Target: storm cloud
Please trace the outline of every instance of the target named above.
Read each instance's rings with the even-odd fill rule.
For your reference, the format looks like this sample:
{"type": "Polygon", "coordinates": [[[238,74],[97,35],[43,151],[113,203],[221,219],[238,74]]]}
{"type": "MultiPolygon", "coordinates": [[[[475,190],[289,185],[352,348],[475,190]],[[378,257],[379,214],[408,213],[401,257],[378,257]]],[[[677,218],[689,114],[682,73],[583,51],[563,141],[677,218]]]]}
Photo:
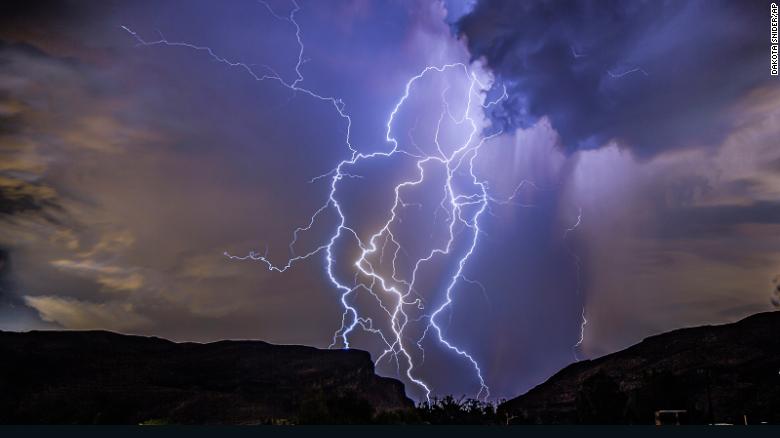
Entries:
{"type": "Polygon", "coordinates": [[[507,127],[527,127],[543,116],[548,117],[568,151],[600,147],[612,141],[633,149],[637,156],[648,157],[672,148],[712,146],[720,142],[733,126],[732,111],[742,96],[770,83],[767,62],[767,36],[755,26],[766,21],[768,1],[681,1],[649,2],[620,0],[598,1],[520,1],[479,1],[471,13],[461,18],[457,25],[474,58],[483,58],[499,78],[497,86],[507,85],[512,97],[493,112],[493,117],[507,127]]]}

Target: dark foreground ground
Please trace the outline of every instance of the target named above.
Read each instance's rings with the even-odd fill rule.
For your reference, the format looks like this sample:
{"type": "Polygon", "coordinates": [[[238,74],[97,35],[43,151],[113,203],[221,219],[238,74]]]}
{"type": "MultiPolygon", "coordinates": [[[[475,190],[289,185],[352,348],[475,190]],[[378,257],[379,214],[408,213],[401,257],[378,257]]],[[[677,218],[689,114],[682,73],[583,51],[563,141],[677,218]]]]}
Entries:
{"type": "Polygon", "coordinates": [[[40,331],[24,333],[0,332],[0,424],[295,424],[318,423],[549,424],[653,424],[656,410],[684,410],[679,421],[693,424],[761,422],[780,423],[780,311],[755,315],[733,324],[682,329],[652,337],[634,346],[601,358],[572,364],[526,394],[497,406],[449,397],[415,407],[405,395],[402,382],[377,376],[368,353],[356,350],[322,350],[299,346],[277,346],[258,341],[224,341],[207,344],[175,343],[166,340],[96,331],[40,331]]]}

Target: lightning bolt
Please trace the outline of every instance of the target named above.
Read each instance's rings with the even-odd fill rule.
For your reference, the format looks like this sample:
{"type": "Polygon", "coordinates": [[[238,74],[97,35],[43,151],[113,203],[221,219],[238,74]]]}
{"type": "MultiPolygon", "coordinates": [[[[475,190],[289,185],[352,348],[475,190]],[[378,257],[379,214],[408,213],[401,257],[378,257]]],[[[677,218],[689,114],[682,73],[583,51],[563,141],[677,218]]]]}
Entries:
{"type": "MultiPolygon", "coordinates": [[[[576,293],[580,295],[581,267],[581,259],[571,248],[566,242],[566,240],[570,233],[574,232],[582,223],[582,208],[579,208],[576,222],[570,227],[565,230],[563,237],[567,250],[573,258],[576,270],[576,293]]],[[[586,318],[586,311],[584,303],[581,310],[580,329],[580,334],[577,342],[572,347],[572,351],[576,362],[580,360],[577,354],[577,349],[581,346],[584,341],[585,331],[585,327],[588,322],[586,318]]]]}
{"type": "Polygon", "coordinates": [[[573,57],[576,59],[581,58],[587,56],[583,53],[578,52],[574,45],[570,45],[571,52],[573,57]]]}
{"type": "Polygon", "coordinates": [[[377,336],[384,345],[384,350],[376,359],[377,364],[386,358],[394,358],[398,370],[425,393],[426,400],[430,400],[432,389],[417,373],[418,364],[410,347],[416,347],[424,359],[423,340],[432,336],[441,346],[465,360],[473,369],[479,389],[475,397],[487,400],[490,393],[478,361],[469,352],[447,339],[440,323],[441,315],[452,308],[455,290],[462,281],[484,287],[479,283],[464,276],[464,270],[477,248],[480,235],[484,233],[480,226],[480,219],[492,203],[510,204],[525,180],[508,199],[499,199],[489,194],[488,183],[475,173],[474,163],[486,143],[500,133],[481,138],[479,124],[472,113],[497,104],[508,97],[506,89],[494,101],[484,102],[484,94],[488,88],[466,64],[458,62],[448,64],[427,66],[406,82],[403,93],[387,118],[385,137],[387,150],[364,154],[351,144],[352,120],[342,99],[324,95],[303,86],[304,46],[301,27],[295,18],[301,7],[293,0],[291,11],[285,15],[277,13],[266,1],[259,1],[275,19],[288,23],[294,28],[298,51],[294,80],[286,80],[267,65],[261,74],[248,64],[223,57],[207,46],[166,39],[160,32],[159,39],[147,40],[127,26],[120,26],[143,47],[159,46],[176,47],[197,51],[230,68],[242,70],[256,81],[269,81],[313,99],[330,103],[346,126],[345,144],[351,155],[329,171],[311,179],[311,183],[327,179],[330,188],[327,199],[311,216],[306,224],[295,229],[289,244],[290,257],[282,263],[276,264],[269,259],[267,250],[262,254],[253,251],[244,257],[224,253],[229,259],[258,261],[274,272],[284,273],[299,262],[318,255],[324,255],[324,269],[332,286],[340,292],[340,302],[343,308],[340,327],[334,332],[330,347],[350,348],[350,334],[358,328],[377,336]],[[363,161],[388,159],[396,154],[414,160],[418,172],[414,178],[401,182],[394,187],[394,201],[389,209],[387,220],[366,239],[362,239],[354,229],[350,227],[339,199],[339,184],[345,178],[361,178],[348,170],[363,161]],[[447,241],[414,262],[409,280],[400,278],[397,269],[399,253],[404,251],[393,230],[400,221],[399,210],[418,204],[404,203],[402,193],[426,182],[427,169],[438,167],[445,171],[446,178],[441,189],[443,195],[435,214],[442,210],[446,213],[447,241]],[[462,113],[454,116],[446,95],[451,88],[446,87],[441,95],[443,109],[435,133],[435,153],[425,153],[413,141],[414,151],[402,149],[393,133],[393,126],[399,112],[420,80],[430,75],[459,74],[469,84],[464,96],[466,103],[462,113]],[[456,256],[455,271],[447,278],[443,301],[431,312],[412,319],[406,311],[426,309],[425,300],[416,293],[416,286],[421,268],[437,257],[453,256],[460,242],[466,242],[465,251],[456,256]],[[342,239],[353,239],[360,250],[360,256],[354,261],[355,275],[351,285],[337,278],[334,272],[334,245],[342,239]],[[307,252],[297,254],[295,248],[300,235],[312,229],[322,215],[328,211],[336,212],[338,223],[326,240],[307,252]],[[349,299],[360,291],[366,291],[375,298],[390,327],[389,333],[376,326],[372,318],[364,316],[349,299]],[[457,126],[467,125],[468,133],[460,144],[447,153],[438,140],[444,117],[457,126]],[[375,269],[372,259],[378,256],[380,266],[388,244],[392,252],[392,273],[386,274],[375,269]],[[409,323],[425,323],[422,333],[416,340],[410,340],[406,332],[409,323]],[[465,189],[459,179],[463,174],[469,183],[465,189]],[[388,306],[385,297],[392,298],[388,306]]]}
{"type": "Polygon", "coordinates": [[[615,79],[621,78],[627,75],[634,73],[640,73],[647,77],[649,75],[644,69],[637,67],[618,73],[612,72],[611,70],[607,70],[608,75],[612,78],[615,79]]]}
{"type": "Polygon", "coordinates": [[[581,315],[580,332],[580,336],[577,342],[573,347],[574,350],[575,360],[580,361],[576,354],[576,349],[581,346],[584,340],[585,332],[585,327],[589,321],[586,319],[585,308],[583,305],[581,315]]]}

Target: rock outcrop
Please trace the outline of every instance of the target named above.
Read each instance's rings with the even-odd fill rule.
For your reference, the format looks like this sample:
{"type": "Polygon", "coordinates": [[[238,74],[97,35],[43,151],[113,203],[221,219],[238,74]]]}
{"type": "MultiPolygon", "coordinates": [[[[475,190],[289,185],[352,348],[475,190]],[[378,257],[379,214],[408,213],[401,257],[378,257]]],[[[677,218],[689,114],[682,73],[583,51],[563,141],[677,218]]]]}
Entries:
{"type": "Polygon", "coordinates": [[[413,402],[406,397],[403,384],[396,380],[377,376],[368,353],[357,350],[324,350],[301,346],[274,345],[258,341],[223,341],[211,343],[177,343],[157,338],[123,335],[102,331],[34,331],[26,333],[0,332],[0,424],[116,424],[163,423],[194,424],[323,423],[366,423],[375,415],[383,412],[413,409],[413,402]]]}

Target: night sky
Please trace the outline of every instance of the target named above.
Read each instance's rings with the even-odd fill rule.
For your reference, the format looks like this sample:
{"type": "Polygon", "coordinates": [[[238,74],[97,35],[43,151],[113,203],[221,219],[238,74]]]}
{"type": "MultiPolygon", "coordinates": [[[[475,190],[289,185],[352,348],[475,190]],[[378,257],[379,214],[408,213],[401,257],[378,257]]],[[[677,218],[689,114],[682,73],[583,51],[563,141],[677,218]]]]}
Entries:
{"type": "MultiPolygon", "coordinates": [[[[453,184],[464,197],[475,195],[470,169],[490,194],[481,215],[477,204],[464,206],[457,221],[441,205],[447,173],[430,163],[424,183],[404,189],[391,230],[398,246],[383,235],[371,263],[377,274],[399,288],[411,279],[415,262],[446,242],[450,220],[456,223],[451,251],[424,263],[403,308],[408,315],[400,341],[414,365],[412,375],[426,382],[434,394],[476,395],[481,387],[470,360],[439,342],[429,324],[431,312],[445,304],[448,284],[466,253],[478,216],[478,242],[451,291],[452,302],[435,317],[443,337],[478,363],[492,399],[519,395],[571,362],[615,352],[654,334],[685,326],[729,322],[780,306],[780,83],[769,74],[769,1],[762,1],[395,1],[299,1],[299,11],[288,1],[4,1],[0,8],[0,330],[102,329],[182,340],[254,339],[327,348],[351,319],[325,268],[329,256],[337,280],[350,286],[371,282],[353,266],[361,250],[352,231],[366,244],[390,217],[396,185],[419,177],[418,156],[449,155],[476,133],[469,145],[484,144],[454,171],[453,184]],[[356,154],[388,153],[394,144],[405,153],[366,159],[345,167],[335,194],[348,228],[324,251],[340,221],[335,207],[326,205],[308,230],[298,234],[293,254],[315,253],[282,273],[270,271],[264,261],[234,260],[225,255],[264,257],[278,267],[287,264],[293,233],[328,201],[335,166],[356,154]],[[409,81],[428,66],[466,65],[424,75],[408,89],[408,98],[397,108],[409,81]],[[331,102],[285,86],[292,85],[341,102],[351,125],[331,102]],[[305,49],[300,60],[296,26],[305,49]]],[[[349,344],[380,358],[394,330],[381,306],[396,306],[395,296],[376,285],[351,292],[345,300],[373,325],[349,333],[349,344]]],[[[419,400],[425,392],[406,375],[410,359],[390,353],[376,364],[380,374],[403,379],[409,395],[419,400]]]]}

